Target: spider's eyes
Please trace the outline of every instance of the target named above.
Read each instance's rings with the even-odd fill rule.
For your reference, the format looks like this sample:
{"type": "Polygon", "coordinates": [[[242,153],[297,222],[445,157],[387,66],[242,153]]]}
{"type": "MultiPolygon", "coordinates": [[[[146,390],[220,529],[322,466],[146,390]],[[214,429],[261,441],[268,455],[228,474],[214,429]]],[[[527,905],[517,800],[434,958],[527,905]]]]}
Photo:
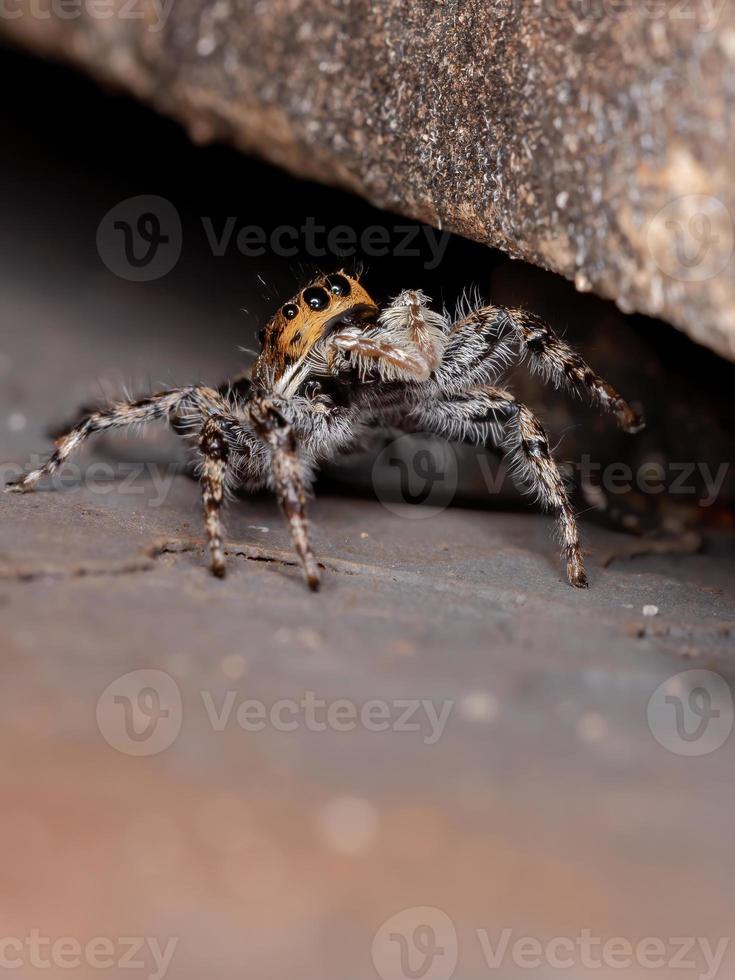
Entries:
{"type": "Polygon", "coordinates": [[[298,316],[299,309],[296,304],[291,303],[284,306],[281,311],[283,315],[287,320],[291,320],[298,316]]]}
{"type": "Polygon", "coordinates": [[[349,296],[351,292],[351,285],[347,278],[339,274],[334,274],[336,275],[329,276],[326,281],[331,293],[337,296],[342,297],[349,296]]]}
{"type": "Polygon", "coordinates": [[[330,302],[330,296],[323,287],[311,287],[304,290],[302,296],[303,300],[312,310],[319,311],[328,307],[330,302]]]}

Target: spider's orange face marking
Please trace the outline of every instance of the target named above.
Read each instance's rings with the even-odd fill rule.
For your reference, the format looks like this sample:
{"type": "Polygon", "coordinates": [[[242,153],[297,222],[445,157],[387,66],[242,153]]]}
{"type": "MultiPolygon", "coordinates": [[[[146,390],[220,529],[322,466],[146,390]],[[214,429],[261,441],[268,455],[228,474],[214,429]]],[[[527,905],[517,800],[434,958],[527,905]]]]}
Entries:
{"type": "Polygon", "coordinates": [[[378,307],[357,279],[340,272],[329,276],[322,276],[312,282],[295,297],[280,308],[261,333],[262,351],[253,368],[253,377],[257,384],[273,384],[295,365],[325,336],[339,325],[374,320],[378,314],[378,307]]]}

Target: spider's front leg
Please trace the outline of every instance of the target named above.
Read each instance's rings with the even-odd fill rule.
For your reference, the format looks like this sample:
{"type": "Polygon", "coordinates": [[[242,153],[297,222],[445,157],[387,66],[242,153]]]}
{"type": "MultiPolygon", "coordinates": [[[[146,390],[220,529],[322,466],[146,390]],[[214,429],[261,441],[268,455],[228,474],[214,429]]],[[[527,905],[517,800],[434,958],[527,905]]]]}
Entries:
{"type": "Polygon", "coordinates": [[[423,382],[428,380],[441,363],[448,325],[444,317],[429,308],[430,299],[420,290],[405,290],[391,301],[378,318],[377,323],[345,325],[327,339],[327,363],[330,370],[337,374],[346,369],[356,369],[361,380],[376,376],[383,381],[423,382]]]}
{"type": "Polygon", "coordinates": [[[534,493],[545,507],[556,512],[570,584],[578,588],[588,587],[576,519],[563,478],[549,448],[547,436],[539,419],[527,406],[516,401],[512,393],[502,388],[482,386],[470,390],[452,399],[428,401],[414,410],[413,414],[420,426],[447,438],[485,446],[500,445],[518,472],[527,491],[534,493]]]}
{"type": "Polygon", "coordinates": [[[306,477],[304,464],[298,453],[295,434],[292,427],[278,410],[272,401],[265,397],[256,397],[250,400],[250,412],[255,432],[271,448],[271,468],[276,495],[289,527],[295,551],[300,559],[307,583],[312,591],[318,591],[320,584],[320,575],[318,565],[311,548],[306,510],[306,477]]]}
{"type": "Polygon", "coordinates": [[[488,367],[495,378],[499,369],[508,365],[513,357],[513,347],[519,347],[521,356],[527,356],[532,369],[546,380],[551,380],[557,388],[563,387],[588,397],[592,403],[615,416],[621,429],[634,435],[645,427],[645,422],[639,413],[573,349],[555,333],[553,329],[536,315],[522,310],[485,306],[472,311],[454,324],[450,333],[439,378],[443,391],[465,390],[471,384],[488,380],[488,367]]]}

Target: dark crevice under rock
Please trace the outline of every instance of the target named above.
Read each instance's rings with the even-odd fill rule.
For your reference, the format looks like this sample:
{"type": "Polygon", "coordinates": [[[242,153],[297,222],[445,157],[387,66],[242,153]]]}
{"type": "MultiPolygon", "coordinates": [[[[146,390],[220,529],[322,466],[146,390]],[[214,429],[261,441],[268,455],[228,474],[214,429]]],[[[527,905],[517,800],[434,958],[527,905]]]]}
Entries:
{"type": "Polygon", "coordinates": [[[350,188],[376,204],[491,245],[573,279],[579,289],[613,298],[624,311],[641,311],[667,319],[719,353],[735,359],[734,177],[732,148],[735,142],[735,7],[727,4],[605,3],[592,0],[469,0],[387,0],[383,3],[274,0],[177,0],[167,8],[145,0],[133,8],[141,17],[94,18],[88,12],[69,20],[26,17],[3,20],[0,29],[24,44],[74,61],[100,78],[119,85],[185,123],[195,141],[226,140],[298,174],[350,188]]]}

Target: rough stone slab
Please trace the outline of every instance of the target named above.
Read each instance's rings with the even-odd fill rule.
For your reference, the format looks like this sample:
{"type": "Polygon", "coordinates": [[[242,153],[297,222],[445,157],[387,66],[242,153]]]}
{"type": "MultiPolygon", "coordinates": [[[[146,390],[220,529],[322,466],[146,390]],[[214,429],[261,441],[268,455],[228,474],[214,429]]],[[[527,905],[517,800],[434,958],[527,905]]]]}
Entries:
{"type": "Polygon", "coordinates": [[[723,355],[735,358],[735,179],[732,148],[735,144],[735,8],[722,0],[700,5],[670,0],[631,3],[602,0],[446,0],[392,0],[383,3],[274,0],[179,0],[167,7],[140,0],[129,17],[121,1],[113,18],[92,16],[89,5],[80,4],[82,16],[2,18],[0,29],[27,45],[70,59],[106,81],[119,84],[184,122],[196,140],[225,139],[299,174],[349,187],[377,204],[492,245],[573,279],[579,288],[614,298],[624,311],[641,311],[665,318],[723,355]]]}

